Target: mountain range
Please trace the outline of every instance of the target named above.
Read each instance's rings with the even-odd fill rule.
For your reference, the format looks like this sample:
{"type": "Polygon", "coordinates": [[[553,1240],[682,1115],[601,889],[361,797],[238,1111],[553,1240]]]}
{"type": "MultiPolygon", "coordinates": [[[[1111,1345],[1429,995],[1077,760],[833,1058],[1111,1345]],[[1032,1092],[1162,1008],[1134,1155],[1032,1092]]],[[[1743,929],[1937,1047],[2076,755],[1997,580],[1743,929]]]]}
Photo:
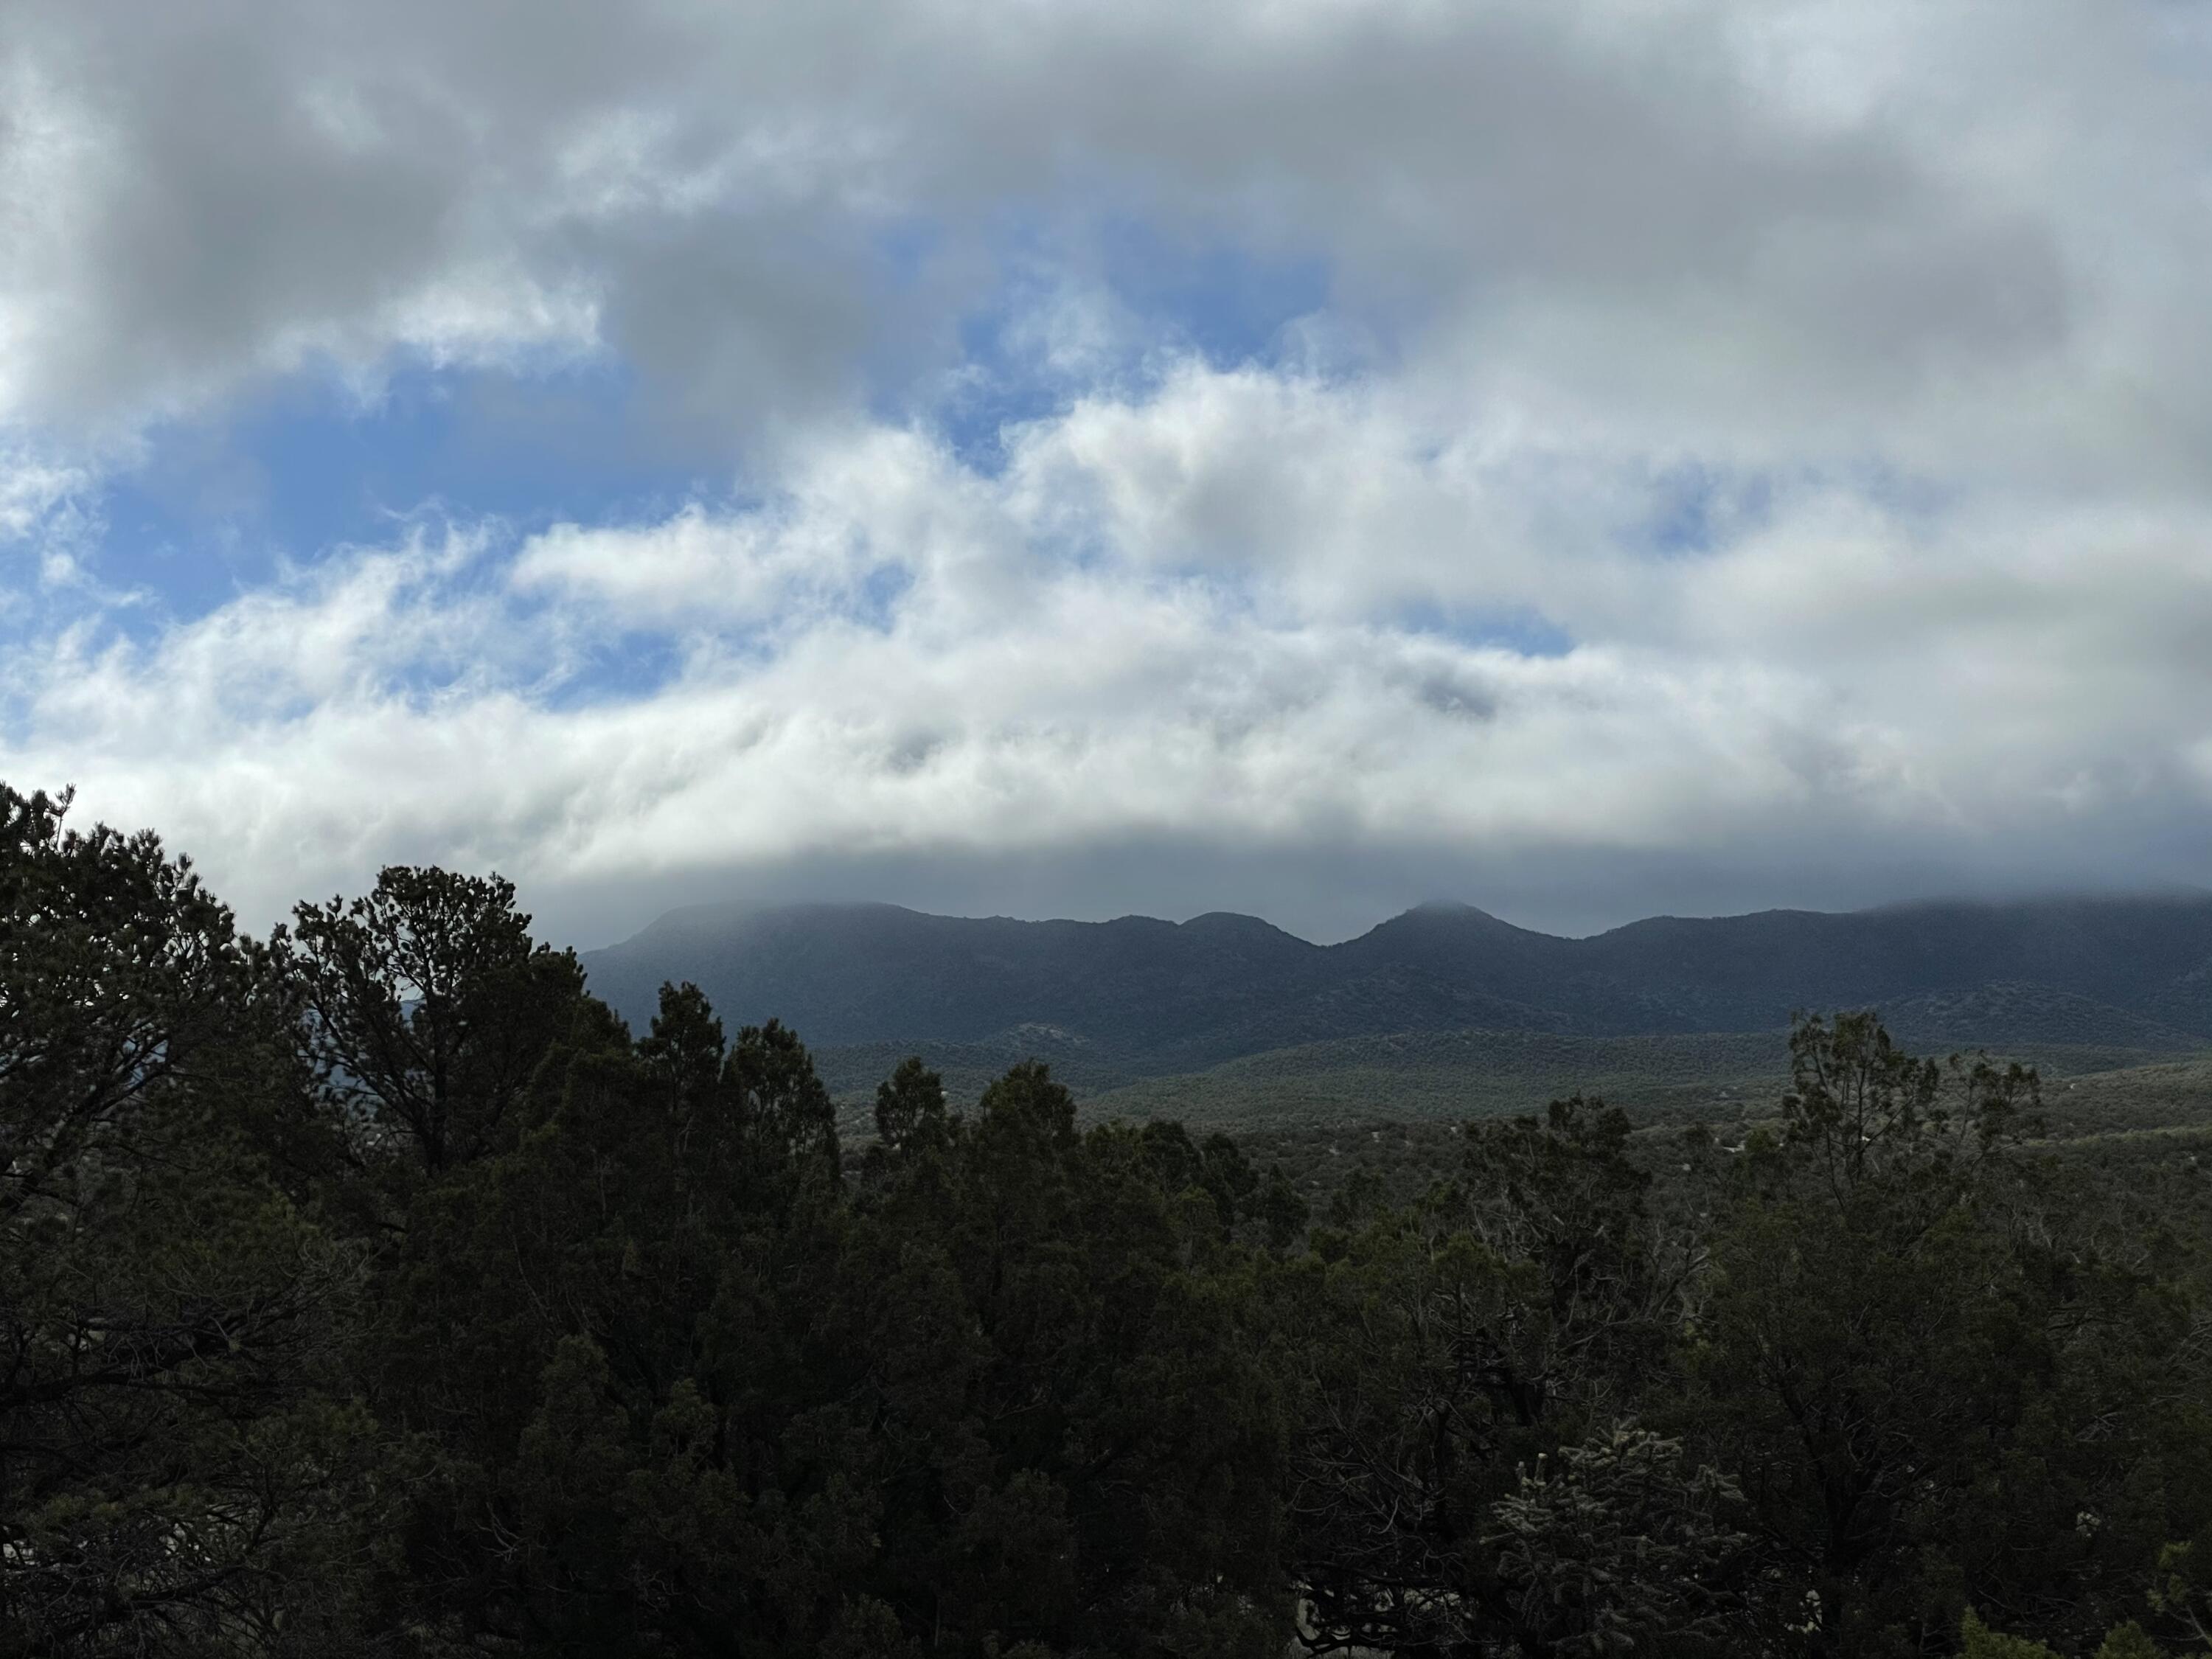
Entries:
{"type": "Polygon", "coordinates": [[[1135,916],[1103,922],[945,917],[880,904],[689,908],[669,913],[627,941],[584,956],[592,988],[639,1028],[651,1017],[663,981],[696,982],[731,1027],[779,1017],[815,1047],[958,1045],[1077,1057],[1121,1077],[1182,1073],[1281,1048],[1398,1033],[1486,1030],[1594,1037],[1778,1031],[1796,1011],[1877,1006],[1899,1035],[1929,1047],[2033,1048],[2057,1044],[2175,1054],[2212,1046],[2212,894],[2175,896],[1929,903],[1838,914],[1782,910],[1714,919],[1651,918],[1587,938],[1562,938],[1519,927],[1462,903],[1423,904],[1340,945],[1316,945],[1252,916],[1216,912],[1179,923],[1135,916]]]}

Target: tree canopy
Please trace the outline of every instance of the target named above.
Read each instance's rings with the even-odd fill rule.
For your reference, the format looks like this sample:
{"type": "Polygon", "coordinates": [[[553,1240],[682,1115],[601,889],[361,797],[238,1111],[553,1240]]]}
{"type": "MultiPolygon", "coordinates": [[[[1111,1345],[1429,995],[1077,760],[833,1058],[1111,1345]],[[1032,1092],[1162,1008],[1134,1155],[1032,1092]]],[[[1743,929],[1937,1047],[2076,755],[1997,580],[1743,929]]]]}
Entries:
{"type": "Polygon", "coordinates": [[[2135,1203],[2038,1138],[2039,1079],[2022,1068],[1905,1055],[1865,1012],[1804,1019],[1790,1041],[1794,1085],[1741,1144],[1643,1126],[1591,1099],[1464,1127],[1455,1165],[1410,1203],[1352,1182],[1319,1215],[1233,1138],[1163,1121],[1090,1123],[1045,1066],[1023,1063],[965,1102],[915,1060],[842,1114],[796,1033],[775,1022],[730,1031],[694,986],[669,985],[641,1033],[593,999],[574,956],[538,944],[505,881],[401,867],[257,940],[151,836],[72,825],[70,799],[0,788],[0,1654],[72,1656],[2168,1656],[2212,1650],[2212,1383],[2202,1230],[2135,1203]]]}

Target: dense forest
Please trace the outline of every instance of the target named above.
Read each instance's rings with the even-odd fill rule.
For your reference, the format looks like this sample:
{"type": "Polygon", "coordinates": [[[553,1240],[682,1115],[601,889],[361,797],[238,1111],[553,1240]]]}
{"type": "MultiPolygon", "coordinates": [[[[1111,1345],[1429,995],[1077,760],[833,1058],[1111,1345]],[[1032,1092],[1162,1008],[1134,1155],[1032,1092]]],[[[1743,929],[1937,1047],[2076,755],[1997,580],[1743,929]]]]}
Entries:
{"type": "Polygon", "coordinates": [[[502,881],[393,867],[366,896],[301,905],[289,927],[252,938],[153,836],[71,827],[66,799],[0,789],[0,1643],[8,1655],[1161,1656],[2033,1656],[2141,1659],[2212,1649],[2212,1298],[2203,1207],[2041,1137],[2039,1079],[2019,1066],[1911,1057],[1864,1012],[1805,1018],[1789,1042],[1789,1085],[1753,1123],[1643,1128],[1592,1098],[1458,1126],[1425,1184],[1350,1179],[1310,1206],[1304,1170],[1169,1121],[1081,1124],[1067,1089],[1026,1063],[957,1104],[919,1060],[899,1065],[876,1091],[873,1133],[848,1144],[799,1036],[776,1024],[729,1032],[692,986],[668,986],[641,1032],[591,996],[577,958],[536,943],[502,881]]]}

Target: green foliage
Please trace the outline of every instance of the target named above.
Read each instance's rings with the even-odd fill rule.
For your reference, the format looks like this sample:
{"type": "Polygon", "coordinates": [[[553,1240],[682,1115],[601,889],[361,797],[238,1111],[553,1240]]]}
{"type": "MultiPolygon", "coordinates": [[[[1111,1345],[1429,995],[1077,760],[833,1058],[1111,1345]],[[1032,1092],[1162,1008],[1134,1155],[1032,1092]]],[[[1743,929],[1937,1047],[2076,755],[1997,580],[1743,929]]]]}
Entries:
{"type": "Polygon", "coordinates": [[[1460,1177],[1410,1209],[1373,1212],[1372,1199],[1347,1186],[1315,1243],[1316,1259],[1281,1277],[1287,1367],[1303,1383],[1291,1543],[1310,1639],[1400,1651],[1607,1650],[1625,1638],[1694,1647],[1712,1634],[1721,1598],[1669,1581],[1732,1555],[1737,1540],[1711,1518],[1728,1486],[1711,1472],[1679,1478],[1679,1447],[1622,1422],[1662,1381],[1668,1344],[1683,1316],[1686,1259],[1653,1225],[1643,1206],[1648,1176],[1626,1158],[1626,1120],[1580,1099],[1554,1103],[1546,1118],[1468,1126],[1460,1177]]]}
{"type": "Polygon", "coordinates": [[[2132,1620],[2110,1631],[2096,1650],[2094,1659],[2166,1659],[2164,1650],[2132,1620]]]}
{"type": "Polygon", "coordinates": [[[1102,1115],[1163,1115],[1250,1133],[1308,1125],[1337,1127],[1386,1115],[1394,1121],[1450,1122],[1524,1112],[1531,1103],[1584,1091],[1638,1109],[1735,1116],[1748,1101],[1771,1102],[1786,1078],[1779,1033],[1584,1037],[1544,1031],[1471,1030],[1406,1032],[1300,1043],[1228,1060],[1201,1071],[1132,1079],[1103,1074],[1082,1096],[1088,1109],[1102,1115]]]}
{"type": "Polygon", "coordinates": [[[2177,1135],[2094,1136],[2039,1142],[2036,1073],[1907,1055],[1869,1014],[1802,1022],[1772,1104],[1744,1104],[1674,1046],[1683,1098],[1721,1104],[1719,1132],[1650,1121],[1576,1093],[1538,1115],[1232,1136],[1166,1120],[1085,1123],[1063,1078],[1024,1060],[963,1091],[917,1056],[880,1068],[869,1126],[847,1120],[797,1034],[775,1023],[728,1032],[695,985],[667,985],[642,1036],[586,994],[575,959],[537,945],[504,881],[398,868],[258,945],[152,837],[68,829],[65,801],[0,791],[0,1656],[918,1656],[1277,1659],[1289,1644],[1430,1659],[1562,1656],[2152,1656],[2206,1648],[2212,1626],[2212,1202],[2177,1135]]]}
{"type": "Polygon", "coordinates": [[[2060,1659],[2054,1650],[2045,1644],[1994,1632],[1985,1626],[1970,1607],[1961,1617],[1961,1659],[2060,1659]]]}
{"type": "Polygon", "coordinates": [[[0,1651],[60,1655],[137,1652],[151,1631],[180,1650],[292,1646],[351,1616],[345,1568],[379,1508],[362,1474],[370,1425],[345,1397],[340,1364],[357,1286],[356,1258],[289,1194],[258,1139],[299,1105],[259,960],[183,862],[167,859],[155,838],[67,828],[68,800],[0,789],[0,1651]]]}
{"type": "Polygon", "coordinates": [[[515,1149],[447,1173],[417,1198],[387,1303],[396,1361],[378,1389],[383,1412],[433,1445],[410,1531],[403,1595],[459,1642],[512,1641],[575,1653],[714,1651],[726,1638],[750,1653],[896,1652],[908,1641],[963,1653],[1034,1641],[1050,1652],[1204,1638],[1206,1652],[1279,1647],[1286,1606],[1268,1546],[1280,1435],[1269,1383],[1237,1304],[1234,1194],[1257,1187],[1230,1147],[1193,1147],[1110,1130],[1078,1135],[1072,1100],[1042,1066],[1016,1067],[967,1116],[948,1112],[932,1078],[908,1067],[884,1085],[885,1143],[872,1149],[856,1192],[839,1181],[834,1127],[803,1049],[776,1026],[744,1031],[729,1048],[695,992],[671,988],[644,1041],[576,1042],[547,1058],[515,1149]],[[1207,1182],[1232,1197],[1226,1218],[1207,1182]]]}
{"type": "Polygon", "coordinates": [[[1730,1525],[1742,1494],[1711,1466],[1685,1471],[1680,1443],[1623,1423],[1561,1450],[1550,1469],[1543,1458],[1518,1474],[1517,1490],[1495,1502],[1491,1510],[1501,1577],[1518,1590],[1512,1620],[1525,1648],[1531,1637],[1548,1654],[1595,1656],[1626,1652],[1711,1651],[1735,1634],[1726,1571],[1749,1540],[1730,1525]]]}
{"type": "Polygon", "coordinates": [[[2212,1649],[2212,1523],[2207,1523],[2185,1540],[2166,1544],[2159,1550],[2156,1576],[2149,1593],[2150,1603],[2159,1613],[2187,1632],[2190,1639],[2204,1647],[2212,1649]]]}
{"type": "Polygon", "coordinates": [[[1701,1385],[1702,1444],[1743,1484],[1756,1518],[1820,1607],[1820,1642],[1850,1655],[1917,1652],[1955,1617],[1962,1589],[1993,1600],[2075,1641],[2120,1617],[2161,1516],[2201,1502],[2173,1482],[2201,1454],[2185,1401],[2197,1363],[2181,1303],[2076,1217],[2038,1209],[2011,1132],[2033,1104],[2033,1074],[1916,1061],[1898,1053],[1869,1018],[1805,1024],[1794,1044],[1798,1085],[1783,1102],[1782,1133],[1747,1146],[1712,1249],[1713,1274],[1690,1370],[1701,1385]]]}
{"type": "Polygon", "coordinates": [[[298,906],[294,936],[276,942],[306,1007],[302,1038],[337,1105],[337,1119],[355,1131],[360,1162],[404,1159],[432,1174],[511,1145],[517,1103],[543,1056],[580,1007],[583,974],[573,954],[534,947],[508,882],[396,866],[381,872],[374,892],[360,899],[298,906]]]}

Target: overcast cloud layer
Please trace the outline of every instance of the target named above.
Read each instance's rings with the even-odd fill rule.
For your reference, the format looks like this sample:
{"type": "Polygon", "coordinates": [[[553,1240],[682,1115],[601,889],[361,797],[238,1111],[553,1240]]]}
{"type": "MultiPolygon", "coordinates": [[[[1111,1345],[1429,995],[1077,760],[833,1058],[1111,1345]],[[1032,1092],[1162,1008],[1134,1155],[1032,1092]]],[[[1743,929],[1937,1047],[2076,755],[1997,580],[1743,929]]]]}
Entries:
{"type": "Polygon", "coordinates": [[[14,3],[0,25],[0,776],[80,788],[88,814],[161,827],[258,926],[398,859],[504,870],[557,936],[598,943],[687,899],[840,895],[1027,915],[1251,908],[1323,938],[1432,895],[1577,930],[1650,912],[2212,881],[2212,16],[2177,4],[1287,0],[865,6],[14,3]]]}

